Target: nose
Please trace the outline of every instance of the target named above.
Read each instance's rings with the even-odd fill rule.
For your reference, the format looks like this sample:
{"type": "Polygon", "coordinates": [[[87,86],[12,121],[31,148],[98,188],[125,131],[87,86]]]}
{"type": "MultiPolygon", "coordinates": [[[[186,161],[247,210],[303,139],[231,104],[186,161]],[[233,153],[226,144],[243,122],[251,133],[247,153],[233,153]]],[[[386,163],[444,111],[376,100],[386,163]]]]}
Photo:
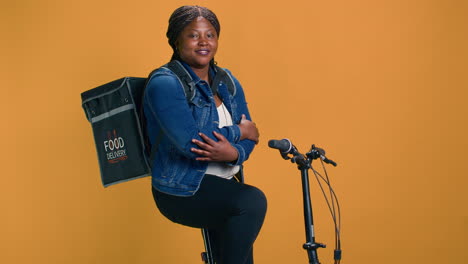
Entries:
{"type": "Polygon", "coordinates": [[[199,38],[199,40],[198,45],[202,46],[206,46],[208,43],[207,39],[205,39],[207,38],[203,36],[199,38]]]}

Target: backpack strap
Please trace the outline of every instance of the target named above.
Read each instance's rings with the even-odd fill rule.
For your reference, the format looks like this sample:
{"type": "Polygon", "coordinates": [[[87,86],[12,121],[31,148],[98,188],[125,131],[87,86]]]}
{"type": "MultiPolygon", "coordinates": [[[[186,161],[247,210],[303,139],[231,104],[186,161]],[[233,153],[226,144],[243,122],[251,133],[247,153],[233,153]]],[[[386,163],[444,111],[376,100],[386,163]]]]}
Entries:
{"type": "Polygon", "coordinates": [[[189,73],[184,67],[178,60],[172,60],[164,66],[162,67],[166,67],[174,73],[178,78],[182,85],[183,86],[185,95],[188,101],[192,99],[195,94],[195,83],[189,73]]]}
{"type": "MultiPolygon", "coordinates": [[[[162,68],[166,68],[172,71],[178,78],[178,80],[182,86],[184,90],[184,93],[188,101],[190,98],[191,100],[194,95],[195,87],[195,83],[192,78],[188,72],[180,62],[176,60],[174,60],[160,67],[162,68]]],[[[153,75],[159,68],[157,68],[151,72],[146,80],[145,87],[145,89],[149,81],[153,75]]]]}
{"type": "Polygon", "coordinates": [[[236,93],[236,88],[234,82],[234,81],[230,75],[224,70],[220,67],[216,65],[215,66],[215,70],[216,74],[212,84],[212,88],[213,94],[216,94],[217,92],[218,87],[220,83],[225,83],[227,86],[229,92],[233,97],[236,93]]]}

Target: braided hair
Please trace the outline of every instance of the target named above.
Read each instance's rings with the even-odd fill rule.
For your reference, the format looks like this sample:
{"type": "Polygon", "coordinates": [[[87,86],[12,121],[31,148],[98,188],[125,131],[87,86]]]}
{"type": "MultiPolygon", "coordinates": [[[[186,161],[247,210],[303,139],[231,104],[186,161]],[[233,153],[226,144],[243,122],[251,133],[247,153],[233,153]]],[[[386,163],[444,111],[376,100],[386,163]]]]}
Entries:
{"type": "MultiPolygon", "coordinates": [[[[176,43],[178,38],[180,34],[186,26],[199,17],[202,17],[209,21],[216,31],[218,38],[220,33],[220,25],[218,20],[216,16],[212,11],[205,7],[197,6],[191,6],[187,5],[178,8],[174,11],[169,19],[169,23],[168,28],[166,35],[168,39],[169,44],[173,50],[173,54],[171,60],[181,60],[179,54],[177,50],[176,43]]],[[[214,65],[214,59],[209,63],[214,65]]]]}

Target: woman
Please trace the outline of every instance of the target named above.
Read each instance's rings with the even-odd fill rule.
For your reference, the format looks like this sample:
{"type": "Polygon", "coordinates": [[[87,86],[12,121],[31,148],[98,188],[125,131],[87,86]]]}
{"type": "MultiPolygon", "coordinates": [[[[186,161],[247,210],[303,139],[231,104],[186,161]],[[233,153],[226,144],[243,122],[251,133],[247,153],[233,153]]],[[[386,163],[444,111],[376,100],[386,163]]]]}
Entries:
{"type": "Polygon", "coordinates": [[[147,131],[152,144],[157,144],[157,150],[152,161],[152,187],[154,199],[161,213],[174,222],[193,227],[208,229],[212,238],[213,251],[216,262],[220,264],[230,264],[253,263],[252,246],[262,226],[266,211],[266,199],[263,193],[255,187],[232,180],[242,164],[248,158],[259,138],[258,130],[250,118],[242,87],[229,71],[225,70],[233,81],[236,88],[233,94],[229,92],[225,83],[213,88],[212,83],[217,74],[214,59],[218,46],[220,26],[215,14],[206,8],[197,6],[184,6],[175,10],[170,19],[167,33],[168,41],[173,50],[171,61],[178,60],[189,73],[196,85],[194,95],[187,99],[182,84],[172,71],[164,67],[158,69],[150,76],[144,98],[144,109],[147,122],[147,131]]]}

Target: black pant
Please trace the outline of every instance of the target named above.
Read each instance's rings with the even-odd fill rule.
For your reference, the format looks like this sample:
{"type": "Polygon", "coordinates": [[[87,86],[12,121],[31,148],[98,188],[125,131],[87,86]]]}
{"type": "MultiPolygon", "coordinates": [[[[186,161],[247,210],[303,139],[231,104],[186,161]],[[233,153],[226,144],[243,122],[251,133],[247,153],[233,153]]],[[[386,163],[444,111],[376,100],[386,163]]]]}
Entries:
{"type": "Polygon", "coordinates": [[[213,247],[213,254],[217,264],[253,264],[253,259],[252,246],[262,226],[266,211],[267,204],[265,196],[262,191],[255,187],[232,180],[228,180],[212,175],[205,175],[200,187],[194,196],[184,197],[175,196],[162,193],[153,188],[153,195],[160,212],[170,220],[177,223],[188,226],[208,229],[213,247]]]}

